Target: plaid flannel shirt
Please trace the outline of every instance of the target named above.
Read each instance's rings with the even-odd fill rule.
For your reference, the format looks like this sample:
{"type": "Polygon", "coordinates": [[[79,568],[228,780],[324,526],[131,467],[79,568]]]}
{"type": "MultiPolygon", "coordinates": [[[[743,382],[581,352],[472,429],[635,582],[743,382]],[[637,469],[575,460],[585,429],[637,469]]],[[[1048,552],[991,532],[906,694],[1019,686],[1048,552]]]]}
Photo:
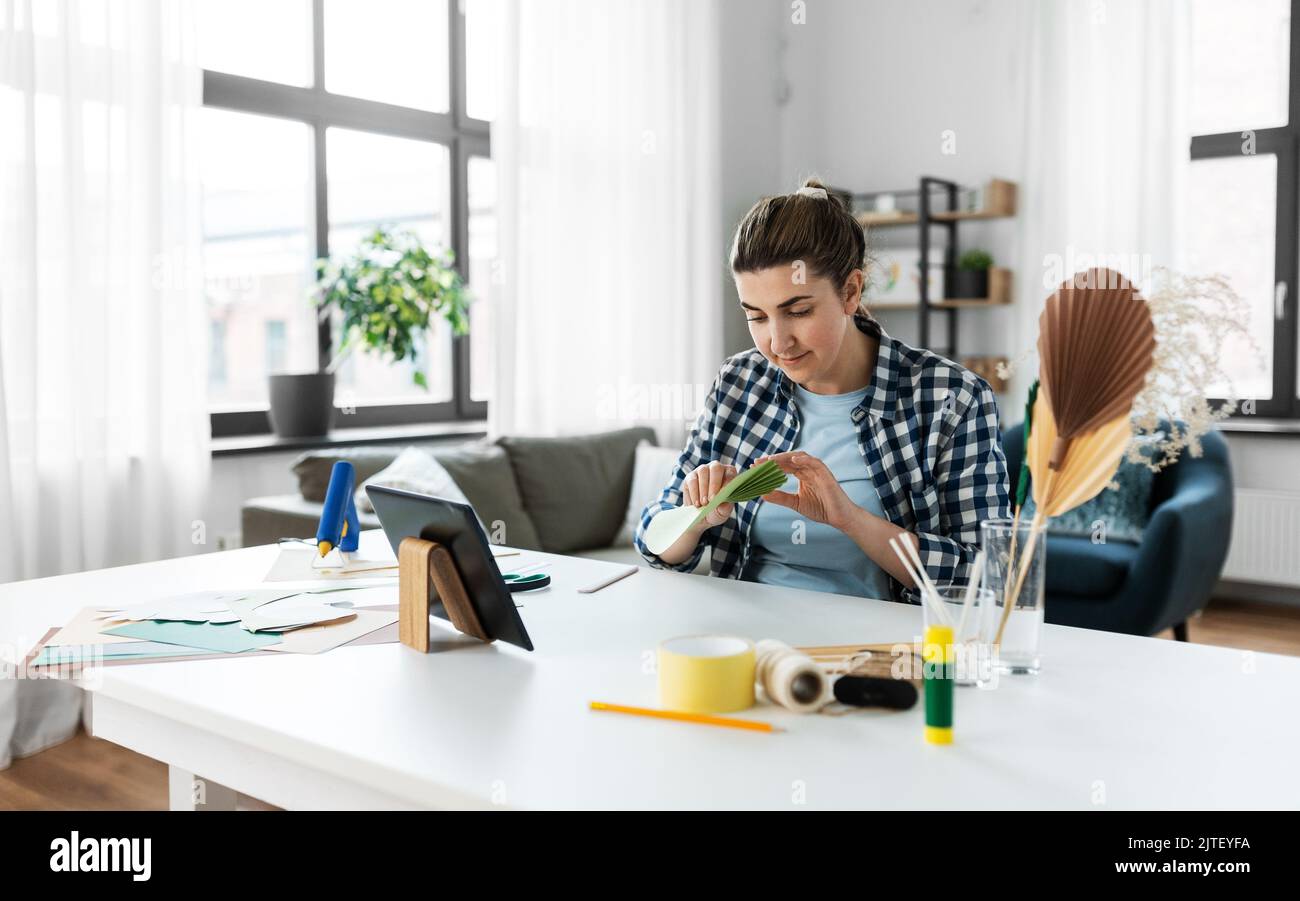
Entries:
{"type": "MultiPolygon", "coordinates": [[[[963,580],[978,548],[980,522],[1009,515],[1008,481],[994,394],[983,379],[934,353],[909,346],[888,336],[873,319],[857,316],[858,329],[880,340],[875,374],[863,401],[850,414],[858,431],[858,446],[889,521],[918,536],[920,557],[936,582],[963,580]]],[[[749,535],[762,499],[737,504],[730,520],[706,531],[691,558],[676,565],[666,563],[644,546],[644,531],[656,513],[683,504],[682,481],[691,470],[715,460],[744,470],[760,457],[795,449],[800,424],[790,379],[755,348],[730,357],[722,367],[665,489],[643,511],[633,540],[636,548],[652,567],[687,572],[694,570],[706,549],[711,548],[710,574],[738,579],[751,552],[749,535]]],[[[894,600],[904,599],[903,586],[891,578],[894,600]]]]}

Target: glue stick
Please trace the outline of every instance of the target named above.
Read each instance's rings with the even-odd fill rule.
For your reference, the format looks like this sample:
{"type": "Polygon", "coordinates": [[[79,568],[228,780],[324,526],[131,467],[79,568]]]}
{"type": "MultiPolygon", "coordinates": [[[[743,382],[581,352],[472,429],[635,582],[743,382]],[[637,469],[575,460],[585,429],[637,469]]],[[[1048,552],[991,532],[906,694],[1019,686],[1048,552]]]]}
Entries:
{"type": "Polygon", "coordinates": [[[953,644],[954,639],[952,627],[943,625],[930,625],[925,632],[923,646],[923,677],[925,701],[925,739],[928,744],[951,744],[953,740],[953,710],[955,655],[953,644]]]}

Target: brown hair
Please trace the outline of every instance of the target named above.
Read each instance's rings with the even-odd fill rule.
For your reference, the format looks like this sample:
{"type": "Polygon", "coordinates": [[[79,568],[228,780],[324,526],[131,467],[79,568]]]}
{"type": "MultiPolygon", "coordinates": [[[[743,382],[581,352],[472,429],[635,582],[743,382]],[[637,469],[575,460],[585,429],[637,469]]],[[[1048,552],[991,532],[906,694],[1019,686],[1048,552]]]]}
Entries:
{"type": "MultiPolygon", "coordinates": [[[[797,193],[764,197],[753,205],[736,228],[729,262],[733,274],[752,272],[802,261],[813,275],[830,279],[838,290],[842,290],[853,269],[867,269],[867,249],[865,233],[840,196],[831,192],[816,178],[807,178],[801,187],[825,190],[826,197],[797,193]]],[[[860,296],[858,314],[870,317],[864,299],[860,296]]]]}

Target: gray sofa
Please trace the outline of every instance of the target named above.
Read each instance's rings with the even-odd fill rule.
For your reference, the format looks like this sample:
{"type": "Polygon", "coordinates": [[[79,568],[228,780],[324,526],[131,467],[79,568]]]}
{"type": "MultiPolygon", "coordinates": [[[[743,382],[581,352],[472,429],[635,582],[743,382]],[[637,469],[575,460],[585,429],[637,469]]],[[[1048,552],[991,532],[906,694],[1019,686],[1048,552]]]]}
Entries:
{"type": "MultiPolygon", "coordinates": [[[[629,501],[637,443],[656,440],[650,428],[631,428],[592,435],[551,438],[509,437],[451,445],[424,445],[431,455],[440,462],[472,504],[495,542],[517,547],[646,566],[622,530],[629,501]]],[[[373,447],[335,448],[305,453],[291,465],[301,489],[295,494],[254,498],[242,505],[242,542],[244,547],[272,543],[283,537],[307,537],[315,534],[332,465],[340,459],[353,462],[358,484],[388,466],[403,448],[399,445],[373,447]]],[[[379,520],[372,514],[360,513],[362,529],[379,528],[379,520]]],[[[707,573],[707,553],[700,568],[707,573]]]]}

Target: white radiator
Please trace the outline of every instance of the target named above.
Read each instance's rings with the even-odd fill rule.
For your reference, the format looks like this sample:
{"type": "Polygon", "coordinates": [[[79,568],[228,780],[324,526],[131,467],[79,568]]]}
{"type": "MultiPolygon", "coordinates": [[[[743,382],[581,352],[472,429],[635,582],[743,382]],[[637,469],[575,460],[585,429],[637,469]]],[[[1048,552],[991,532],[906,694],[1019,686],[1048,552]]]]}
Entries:
{"type": "Polygon", "coordinates": [[[1231,541],[1222,576],[1225,579],[1300,587],[1300,493],[1246,489],[1239,489],[1234,492],[1235,503],[1231,541]]]}

